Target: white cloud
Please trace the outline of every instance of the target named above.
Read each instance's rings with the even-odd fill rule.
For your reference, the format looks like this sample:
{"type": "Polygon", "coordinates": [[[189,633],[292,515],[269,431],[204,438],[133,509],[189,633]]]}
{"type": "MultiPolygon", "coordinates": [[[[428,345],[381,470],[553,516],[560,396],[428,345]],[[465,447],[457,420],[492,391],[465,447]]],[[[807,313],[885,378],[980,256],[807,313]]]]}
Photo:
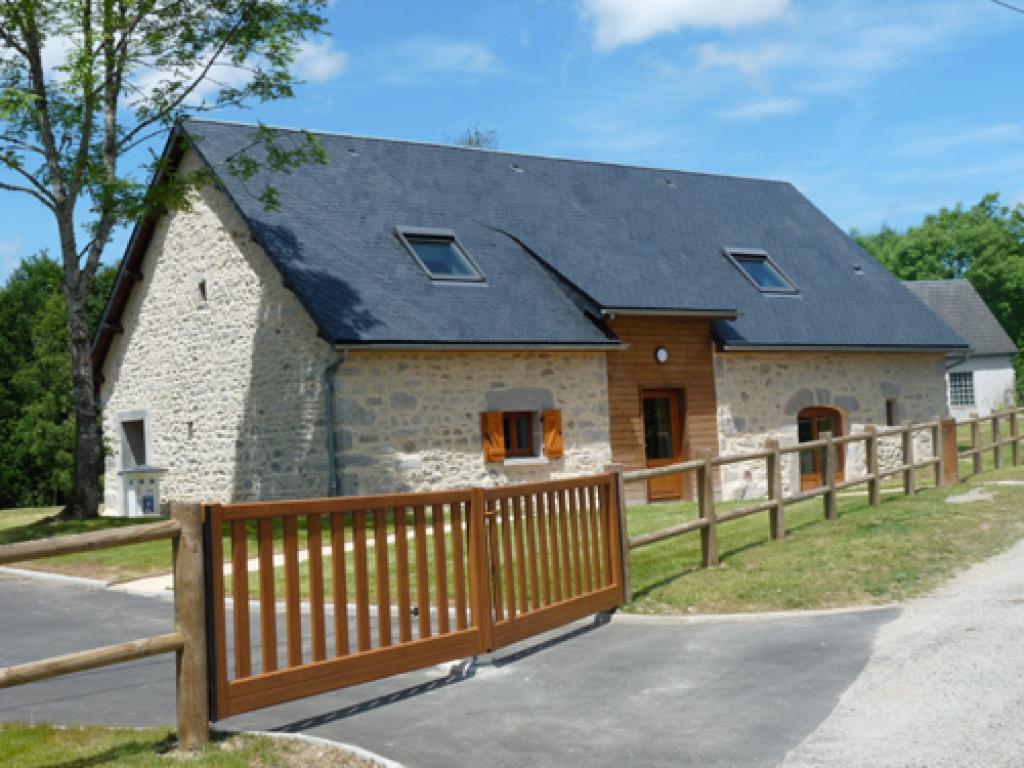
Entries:
{"type": "Polygon", "coordinates": [[[623,45],[638,43],[658,35],[675,32],[685,27],[705,29],[714,28],[733,28],[761,23],[781,18],[789,9],[789,0],[581,0],[579,7],[581,14],[594,22],[594,45],[598,50],[607,51],[623,45]]]}
{"type": "Polygon", "coordinates": [[[459,41],[428,37],[420,37],[407,40],[376,57],[375,66],[385,79],[394,82],[403,82],[444,75],[486,75],[499,73],[502,69],[501,61],[485,44],[472,41],[459,41]]]}
{"type": "Polygon", "coordinates": [[[781,98],[769,98],[756,100],[738,107],[720,112],[719,117],[729,120],[744,120],[755,121],[766,117],[797,113],[803,108],[804,102],[799,98],[781,98]]]}
{"type": "Polygon", "coordinates": [[[348,65],[348,55],[345,51],[333,49],[331,40],[323,39],[319,41],[304,41],[298,49],[295,61],[295,73],[301,79],[315,83],[325,82],[343,73],[348,65]]]}
{"type": "Polygon", "coordinates": [[[896,147],[896,151],[908,154],[923,154],[930,155],[947,153],[951,151],[985,146],[1010,144],[1020,142],[1024,137],[1022,126],[1016,123],[999,123],[993,125],[967,128],[962,130],[944,133],[929,133],[927,129],[919,127],[916,135],[908,141],[896,147]]]}
{"type": "Polygon", "coordinates": [[[755,50],[744,48],[733,48],[727,49],[718,43],[705,43],[694,48],[698,59],[697,71],[719,68],[731,69],[752,79],[760,78],[763,72],[786,59],[786,47],[781,44],[771,44],[755,50]]]}
{"type": "Polygon", "coordinates": [[[0,239],[0,266],[4,267],[1,274],[5,274],[12,269],[15,261],[21,252],[22,246],[20,239],[14,240],[4,239],[0,239]]]}

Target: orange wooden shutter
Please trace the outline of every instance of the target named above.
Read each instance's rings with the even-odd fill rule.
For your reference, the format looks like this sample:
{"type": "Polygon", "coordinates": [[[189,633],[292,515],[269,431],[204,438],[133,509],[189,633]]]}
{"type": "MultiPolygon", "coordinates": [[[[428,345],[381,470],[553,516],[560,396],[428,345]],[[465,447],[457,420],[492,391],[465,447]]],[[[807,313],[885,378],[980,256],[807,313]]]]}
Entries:
{"type": "Polygon", "coordinates": [[[502,413],[498,411],[481,413],[481,429],[484,458],[486,462],[504,461],[505,457],[505,445],[502,413]]]}
{"type": "Polygon", "coordinates": [[[549,458],[561,458],[564,453],[564,442],[562,428],[561,410],[554,409],[543,411],[544,443],[544,449],[545,455],[549,458]]]}

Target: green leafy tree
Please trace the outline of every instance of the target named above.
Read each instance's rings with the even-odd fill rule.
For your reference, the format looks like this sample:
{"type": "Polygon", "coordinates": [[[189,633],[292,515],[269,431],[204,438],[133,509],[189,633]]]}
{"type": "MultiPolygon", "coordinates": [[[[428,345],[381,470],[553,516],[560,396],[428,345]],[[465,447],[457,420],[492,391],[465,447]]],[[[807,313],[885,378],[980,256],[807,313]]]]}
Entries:
{"type": "MultiPolygon", "coordinates": [[[[296,80],[292,73],[295,54],[305,37],[323,30],[323,0],[0,0],[0,192],[29,196],[52,215],[60,246],[61,286],[66,305],[75,435],[73,490],[64,515],[89,518],[98,514],[101,453],[91,360],[88,297],[114,229],[151,214],[188,205],[189,192],[213,179],[208,171],[171,175],[151,187],[147,179],[157,177],[165,161],[153,154],[142,164],[132,162],[182,116],[292,96],[296,80]]],[[[323,151],[310,136],[282,139],[262,128],[250,148],[235,158],[225,170],[247,178],[262,164],[285,170],[310,161],[324,162],[323,151]]],[[[277,203],[274,189],[267,187],[259,195],[269,207],[277,203]]]]}
{"type": "MultiPolygon", "coordinates": [[[[899,278],[907,280],[963,278],[968,279],[1020,349],[1024,347],[1024,205],[1010,207],[1001,203],[998,194],[988,194],[972,207],[943,208],[937,213],[926,216],[921,224],[901,232],[885,227],[875,234],[853,233],[858,242],[899,278]]],[[[1019,396],[1024,395],[1024,360],[1019,354],[1016,363],[1019,396]]]]}

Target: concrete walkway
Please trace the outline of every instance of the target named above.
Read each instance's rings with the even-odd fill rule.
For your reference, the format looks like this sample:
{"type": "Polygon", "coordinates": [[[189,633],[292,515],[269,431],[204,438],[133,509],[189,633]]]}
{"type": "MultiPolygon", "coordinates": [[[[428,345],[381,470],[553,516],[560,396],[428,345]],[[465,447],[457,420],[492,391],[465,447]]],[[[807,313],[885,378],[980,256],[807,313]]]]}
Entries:
{"type": "Polygon", "coordinates": [[[1024,541],[1006,553],[976,566],[930,596],[908,603],[899,619],[881,628],[870,662],[827,720],[783,761],[786,768],[807,768],[814,766],[886,767],[891,766],[926,766],[930,768],[1017,767],[1024,765],[1024,541]]]}

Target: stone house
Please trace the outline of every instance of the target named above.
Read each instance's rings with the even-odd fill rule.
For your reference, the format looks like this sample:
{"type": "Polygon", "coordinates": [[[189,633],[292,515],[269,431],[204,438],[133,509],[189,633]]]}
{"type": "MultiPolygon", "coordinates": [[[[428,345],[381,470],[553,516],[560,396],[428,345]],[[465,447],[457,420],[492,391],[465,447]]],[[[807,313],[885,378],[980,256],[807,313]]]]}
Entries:
{"type": "MultiPolygon", "coordinates": [[[[668,464],[700,455],[759,447],[770,435],[792,444],[830,428],[839,434],[895,419],[927,420],[945,413],[944,359],[965,349],[964,341],[788,183],[529,156],[512,153],[324,134],[319,137],[330,161],[289,174],[264,171],[245,182],[223,172],[230,157],[251,142],[252,126],[194,120],[178,126],[166,146],[170,167],[182,172],[207,165],[222,179],[195,194],[191,207],[138,223],[93,346],[107,451],[105,504],[109,513],[125,512],[125,472],[140,464],[162,467],[164,500],[246,500],[381,492],[513,482],[599,471],[612,460],[630,468],[668,464]],[[269,212],[257,197],[268,181],[277,189],[281,206],[269,212]]],[[[723,496],[757,494],[764,477],[740,466],[718,478],[723,496]]],[[[672,477],[632,488],[634,497],[658,500],[691,496],[688,485],[672,477]]],[[[810,454],[784,467],[788,486],[814,481],[817,460],[810,454]]],[[[856,471],[857,456],[850,455],[842,470],[856,471]]]]}
{"type": "Polygon", "coordinates": [[[953,353],[948,356],[946,373],[947,397],[950,414],[959,420],[965,420],[975,413],[987,417],[995,409],[1003,409],[1015,405],[1017,399],[1014,361],[1019,349],[967,279],[906,282],[906,286],[970,345],[968,353],[953,353]]]}

